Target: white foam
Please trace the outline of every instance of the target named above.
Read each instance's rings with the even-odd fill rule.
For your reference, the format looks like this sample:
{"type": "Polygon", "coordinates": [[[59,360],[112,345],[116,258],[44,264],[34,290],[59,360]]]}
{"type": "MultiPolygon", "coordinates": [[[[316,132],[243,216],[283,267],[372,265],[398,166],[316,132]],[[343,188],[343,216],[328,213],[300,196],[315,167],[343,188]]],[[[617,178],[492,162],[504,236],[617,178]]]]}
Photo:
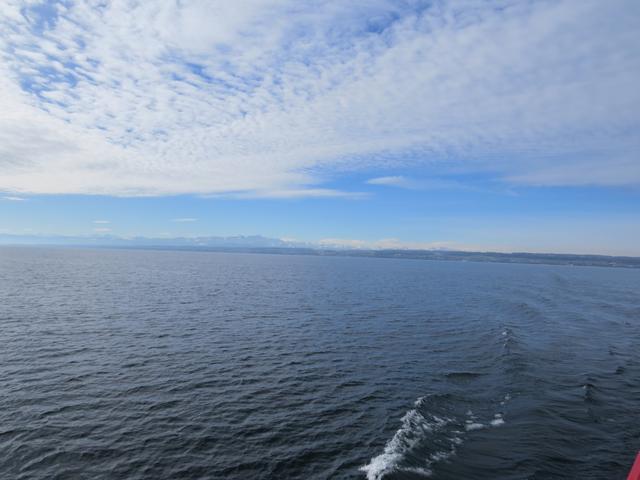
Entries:
{"type": "MultiPolygon", "coordinates": [[[[372,458],[368,464],[360,467],[360,471],[365,472],[368,480],[381,480],[385,474],[398,470],[398,464],[404,457],[406,453],[410,451],[431,432],[442,427],[451,421],[449,419],[433,416],[431,421],[427,420],[421,413],[414,409],[411,409],[401,418],[402,424],[399,430],[395,433],[393,437],[385,446],[383,453],[377,456],[372,458]]],[[[432,463],[427,460],[425,468],[411,468],[410,471],[428,476],[432,473],[427,467],[432,463]]],[[[422,402],[424,397],[420,397],[415,404],[417,407],[422,402]]],[[[401,469],[408,471],[408,469],[401,469]]]]}
{"type": "Polygon", "coordinates": [[[489,423],[493,426],[499,426],[505,424],[502,414],[498,413],[494,415],[494,419],[489,423]]]}
{"type": "Polygon", "coordinates": [[[486,426],[484,424],[468,421],[467,422],[465,427],[467,431],[469,431],[476,430],[484,428],[486,426]]]}
{"type": "Polygon", "coordinates": [[[429,477],[433,474],[432,470],[431,470],[427,468],[413,467],[411,468],[404,468],[400,470],[403,472],[408,472],[413,473],[424,476],[425,477],[429,477]]]}
{"type": "Polygon", "coordinates": [[[445,460],[451,456],[455,452],[452,450],[450,451],[444,451],[436,452],[430,455],[430,459],[434,462],[445,460]]]}
{"type": "Polygon", "coordinates": [[[362,466],[359,470],[365,473],[368,480],[382,480],[383,475],[393,470],[403,455],[399,452],[388,452],[385,447],[385,452],[382,454],[375,457],[370,460],[369,464],[362,466]]]}
{"type": "Polygon", "coordinates": [[[366,473],[369,480],[378,480],[382,478],[384,474],[389,472],[395,469],[398,463],[403,457],[404,453],[412,449],[421,438],[420,432],[431,430],[432,428],[425,418],[416,410],[410,410],[403,416],[401,428],[396,432],[394,436],[385,446],[383,453],[371,459],[368,465],[361,467],[360,470],[366,473]]]}

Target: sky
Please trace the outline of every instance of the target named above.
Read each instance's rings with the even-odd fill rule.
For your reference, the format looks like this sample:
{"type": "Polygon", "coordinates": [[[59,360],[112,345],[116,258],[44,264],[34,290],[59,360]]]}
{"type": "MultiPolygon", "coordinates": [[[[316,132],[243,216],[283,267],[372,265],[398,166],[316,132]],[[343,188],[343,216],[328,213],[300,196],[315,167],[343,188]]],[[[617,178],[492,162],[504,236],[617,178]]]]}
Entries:
{"type": "Polygon", "coordinates": [[[343,246],[618,254],[640,256],[640,5],[636,0],[370,0],[362,3],[339,0],[160,0],[156,1],[112,0],[3,0],[0,4],[0,234],[149,236],[258,235],[343,246]]]}

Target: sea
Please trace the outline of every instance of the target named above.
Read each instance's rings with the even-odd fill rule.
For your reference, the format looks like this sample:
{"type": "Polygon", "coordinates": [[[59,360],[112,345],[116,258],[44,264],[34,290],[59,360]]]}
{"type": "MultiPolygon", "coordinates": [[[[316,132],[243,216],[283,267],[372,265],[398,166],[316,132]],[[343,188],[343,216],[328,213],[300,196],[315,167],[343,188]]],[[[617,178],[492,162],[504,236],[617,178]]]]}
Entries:
{"type": "Polygon", "coordinates": [[[184,251],[1,247],[0,252],[0,479],[99,479],[492,479],[624,479],[640,447],[640,270],[617,268],[184,251]]]}

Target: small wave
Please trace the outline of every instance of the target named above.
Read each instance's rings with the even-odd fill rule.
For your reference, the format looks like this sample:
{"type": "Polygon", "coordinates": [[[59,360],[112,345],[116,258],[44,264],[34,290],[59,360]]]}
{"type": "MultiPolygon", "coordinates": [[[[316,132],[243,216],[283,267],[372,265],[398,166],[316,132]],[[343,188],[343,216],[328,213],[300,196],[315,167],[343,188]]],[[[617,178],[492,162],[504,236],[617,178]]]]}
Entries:
{"type": "Polygon", "coordinates": [[[454,380],[469,380],[477,378],[486,375],[485,373],[473,372],[463,371],[461,372],[454,372],[446,373],[445,376],[447,379],[454,380]]]}
{"type": "Polygon", "coordinates": [[[514,344],[516,340],[515,337],[513,330],[509,327],[504,327],[500,335],[502,338],[502,343],[504,348],[508,348],[514,344]]]}
{"type": "Polygon", "coordinates": [[[583,400],[587,403],[597,403],[596,398],[596,392],[597,388],[593,383],[589,382],[582,385],[583,395],[582,393],[583,400]]]}

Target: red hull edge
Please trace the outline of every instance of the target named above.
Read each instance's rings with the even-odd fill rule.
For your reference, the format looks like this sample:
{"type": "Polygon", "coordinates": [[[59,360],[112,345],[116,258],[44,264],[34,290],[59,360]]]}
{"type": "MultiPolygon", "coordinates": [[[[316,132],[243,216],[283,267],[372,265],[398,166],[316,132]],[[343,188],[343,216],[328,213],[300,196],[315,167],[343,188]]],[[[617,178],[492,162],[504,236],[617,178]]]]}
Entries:
{"type": "Polygon", "coordinates": [[[639,452],[636,457],[635,461],[627,478],[627,480],[640,480],[640,452],[639,452]]]}

